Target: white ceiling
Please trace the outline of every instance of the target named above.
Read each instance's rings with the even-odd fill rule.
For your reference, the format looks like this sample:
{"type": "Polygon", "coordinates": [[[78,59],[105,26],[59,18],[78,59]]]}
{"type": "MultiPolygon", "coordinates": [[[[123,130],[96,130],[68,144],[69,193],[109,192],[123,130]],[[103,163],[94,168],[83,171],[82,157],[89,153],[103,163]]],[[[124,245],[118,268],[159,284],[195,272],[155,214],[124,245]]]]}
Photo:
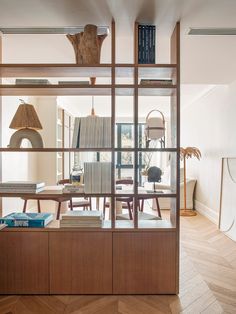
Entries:
{"type": "MultiPolygon", "coordinates": [[[[0,27],[75,26],[91,23],[98,25],[110,25],[112,17],[116,20],[117,42],[117,62],[132,62],[133,56],[132,52],[133,46],[132,38],[134,21],[153,23],[157,24],[157,62],[169,62],[169,37],[177,20],[181,20],[181,77],[183,102],[190,103],[214,85],[221,84],[228,84],[235,80],[236,66],[235,58],[236,54],[236,36],[190,36],[186,34],[190,27],[236,27],[236,0],[230,0],[98,0],[0,0],[0,27]]],[[[26,62],[30,59],[34,63],[41,57],[41,62],[72,62],[73,52],[69,44],[63,36],[45,37],[16,37],[9,35],[3,38],[3,43],[8,42],[7,48],[3,53],[8,62],[26,62]]],[[[106,52],[110,50],[110,42],[108,38],[103,48],[103,58],[110,62],[106,52]]]]}

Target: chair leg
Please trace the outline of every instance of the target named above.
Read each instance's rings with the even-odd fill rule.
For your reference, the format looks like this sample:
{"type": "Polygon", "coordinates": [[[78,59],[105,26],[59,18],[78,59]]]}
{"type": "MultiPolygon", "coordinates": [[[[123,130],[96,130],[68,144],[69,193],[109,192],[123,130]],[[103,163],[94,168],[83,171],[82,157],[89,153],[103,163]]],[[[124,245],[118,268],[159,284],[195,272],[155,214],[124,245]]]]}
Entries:
{"type": "Polygon", "coordinates": [[[38,213],[42,213],[41,212],[40,200],[37,200],[37,203],[38,213]]]}
{"type": "Polygon", "coordinates": [[[127,202],[128,209],[129,213],[129,217],[131,221],[133,218],[132,219],[132,214],[131,209],[130,202],[127,202]]]}
{"type": "Polygon", "coordinates": [[[106,199],[104,196],[103,210],[103,218],[105,219],[106,203],[106,199]]]}
{"type": "Polygon", "coordinates": [[[27,205],[27,200],[24,200],[23,213],[27,212],[26,211],[27,205]]]}
{"type": "Polygon", "coordinates": [[[162,218],[161,213],[160,207],[159,204],[158,198],[155,198],[156,200],[157,209],[158,215],[161,219],[162,218]]]}
{"type": "Polygon", "coordinates": [[[57,220],[61,219],[60,218],[61,204],[61,202],[59,202],[58,205],[57,216],[57,220]]]}
{"type": "Polygon", "coordinates": [[[91,211],[92,209],[92,198],[90,196],[89,201],[89,205],[91,211]]]}
{"type": "Polygon", "coordinates": [[[69,202],[70,204],[70,210],[73,211],[73,205],[72,200],[71,198],[69,202]]]}

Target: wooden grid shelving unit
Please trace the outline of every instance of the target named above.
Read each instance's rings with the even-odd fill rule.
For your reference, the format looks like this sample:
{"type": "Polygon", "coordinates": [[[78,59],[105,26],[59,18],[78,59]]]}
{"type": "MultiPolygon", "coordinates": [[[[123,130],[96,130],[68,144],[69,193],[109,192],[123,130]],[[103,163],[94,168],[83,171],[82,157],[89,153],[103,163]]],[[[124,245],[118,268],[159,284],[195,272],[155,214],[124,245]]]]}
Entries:
{"type": "MultiPolygon", "coordinates": [[[[179,160],[180,136],[180,26],[177,22],[171,38],[171,64],[138,64],[138,23],[135,23],[134,32],[134,64],[116,64],[116,55],[115,24],[112,20],[111,33],[111,64],[90,65],[60,64],[0,64],[0,74],[2,78],[27,77],[110,77],[110,84],[88,85],[22,85],[0,84],[0,96],[28,95],[46,96],[73,95],[111,95],[112,143],[111,148],[48,148],[38,149],[24,148],[20,149],[0,148],[0,152],[53,152],[57,153],[94,151],[99,152],[111,151],[112,171],[112,185],[111,193],[105,195],[111,198],[111,221],[105,223],[102,229],[92,228],[65,230],[54,225],[41,231],[16,229],[7,229],[3,232],[4,236],[0,241],[0,247],[9,241],[9,236],[13,237],[20,233],[22,238],[30,236],[42,246],[46,245],[45,257],[40,256],[43,265],[49,262],[46,278],[48,278],[35,293],[59,293],[97,294],[101,293],[114,294],[178,294],[179,280],[179,160]],[[170,213],[170,221],[139,221],[137,207],[140,194],[138,190],[138,154],[145,151],[168,152],[176,154],[172,164],[172,175],[171,182],[176,188],[175,192],[169,191],[158,195],[158,197],[170,197],[172,201],[170,213]],[[171,107],[171,127],[172,148],[145,149],[139,147],[138,139],[139,105],[139,96],[163,96],[170,97],[171,107]],[[121,149],[115,147],[115,128],[116,96],[129,95],[133,96],[134,128],[134,148],[121,149]],[[93,265],[96,269],[90,283],[82,284],[74,282],[73,276],[77,278],[72,269],[69,279],[63,275],[68,268],[69,262],[64,257],[68,253],[74,256],[71,262],[81,266],[80,257],[71,253],[72,244],[76,252],[82,248],[79,238],[80,234],[87,235],[86,245],[91,245],[91,250],[95,250],[98,258],[107,268],[98,269],[98,262],[92,256],[87,256],[90,261],[88,266],[93,265]],[[133,193],[126,193],[115,191],[115,156],[118,151],[134,152],[134,188],[133,193]],[[134,196],[133,222],[121,222],[115,220],[115,198],[119,196],[134,196]],[[145,78],[168,78],[173,79],[174,85],[139,85],[139,77],[145,78]],[[133,84],[116,84],[117,77],[133,78],[133,84]],[[37,231],[40,235],[39,241],[34,236],[37,231]],[[64,247],[65,253],[59,253],[64,247]],[[96,252],[99,248],[103,252],[96,252]],[[41,234],[47,234],[46,238],[41,234]],[[101,272],[104,276],[100,277],[101,272]]],[[[20,286],[14,285],[10,288],[5,278],[4,284],[0,285],[0,293],[32,293],[31,288],[32,281],[24,283],[20,286]]],[[[89,269],[84,269],[84,276],[89,273],[89,269]]],[[[36,272],[41,269],[33,267],[36,272]]],[[[1,197],[8,196],[1,193],[1,197]]],[[[73,193],[73,197],[80,196],[73,193]]],[[[90,196],[102,196],[96,194],[90,196]]]]}

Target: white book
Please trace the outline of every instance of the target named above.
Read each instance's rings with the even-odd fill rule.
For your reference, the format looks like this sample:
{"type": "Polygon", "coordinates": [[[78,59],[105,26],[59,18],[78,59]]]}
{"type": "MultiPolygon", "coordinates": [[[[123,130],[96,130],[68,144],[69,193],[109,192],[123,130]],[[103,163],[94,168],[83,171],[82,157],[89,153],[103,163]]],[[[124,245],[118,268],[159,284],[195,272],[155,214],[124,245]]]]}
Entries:
{"type": "Polygon", "coordinates": [[[0,184],[0,188],[31,188],[35,189],[44,187],[45,186],[45,182],[26,181],[25,181],[8,181],[4,182],[1,182],[0,184]]]}

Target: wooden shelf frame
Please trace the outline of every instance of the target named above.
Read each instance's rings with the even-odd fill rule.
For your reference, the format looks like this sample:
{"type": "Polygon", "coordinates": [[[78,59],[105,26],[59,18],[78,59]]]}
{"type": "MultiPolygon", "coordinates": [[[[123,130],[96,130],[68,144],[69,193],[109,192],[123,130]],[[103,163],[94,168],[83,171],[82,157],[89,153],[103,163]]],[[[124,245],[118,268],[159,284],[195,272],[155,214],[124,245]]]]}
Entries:
{"type": "MultiPolygon", "coordinates": [[[[169,96],[172,102],[177,99],[179,92],[179,80],[175,79],[179,77],[179,64],[176,56],[173,47],[177,45],[172,40],[171,47],[172,51],[171,64],[138,64],[138,24],[135,22],[134,37],[134,63],[120,64],[116,64],[116,57],[115,24],[112,20],[111,35],[111,64],[82,65],[72,64],[0,64],[0,75],[2,78],[25,77],[82,77],[86,76],[111,77],[111,84],[83,85],[72,84],[59,85],[55,84],[45,85],[20,85],[6,84],[0,85],[0,95],[56,95],[111,95],[112,138],[112,148],[55,148],[51,147],[42,149],[28,148],[15,149],[0,147],[0,152],[60,152],[64,153],[77,152],[87,152],[91,151],[102,152],[111,152],[112,166],[112,195],[118,195],[114,189],[115,176],[115,154],[121,151],[134,153],[134,164],[135,162],[134,180],[136,183],[134,187],[134,196],[138,194],[138,168],[139,152],[171,152],[179,154],[179,146],[172,148],[147,149],[138,147],[138,119],[139,97],[143,95],[154,96],[169,96]],[[132,95],[134,99],[134,131],[135,135],[134,140],[135,144],[133,148],[125,149],[115,147],[115,132],[114,127],[115,123],[116,99],[116,95],[132,95]],[[139,84],[139,78],[148,75],[157,75],[157,77],[174,78],[176,84],[164,85],[159,84],[147,85],[139,84]],[[126,77],[130,75],[130,68],[132,71],[131,75],[134,79],[134,84],[116,84],[116,77],[126,77]]],[[[134,210],[134,225],[138,229],[138,220],[137,212],[134,210]]],[[[112,212],[112,224],[115,225],[115,213],[112,212]]],[[[175,212],[173,212],[171,219],[176,222],[175,212]]],[[[137,208],[138,200],[135,196],[135,208],[137,208]]],[[[177,130],[180,124],[177,120],[177,130]]],[[[113,204],[112,208],[115,208],[113,199],[113,204]]],[[[165,197],[165,194],[159,197],[165,197]]]]}
{"type": "MultiPolygon", "coordinates": [[[[109,247],[107,251],[111,258],[110,264],[114,268],[110,268],[111,288],[108,293],[137,294],[178,293],[179,285],[179,205],[180,201],[179,166],[180,138],[180,24],[177,23],[171,38],[171,64],[138,64],[138,23],[135,23],[134,36],[134,63],[116,64],[115,24],[112,20],[111,37],[111,64],[90,65],[60,64],[0,64],[0,78],[33,77],[105,77],[111,78],[111,83],[85,86],[71,85],[14,85],[5,84],[0,86],[0,96],[7,95],[45,95],[107,95],[111,97],[112,135],[112,147],[107,149],[80,149],[70,148],[20,149],[0,148],[0,152],[50,152],[57,153],[95,151],[110,151],[112,163],[112,188],[111,193],[103,194],[86,194],[86,196],[101,197],[106,196],[111,198],[111,221],[104,221],[104,228],[90,228],[72,229],[58,228],[58,223],[54,226],[40,230],[19,228],[3,230],[4,235],[9,234],[3,242],[3,248],[7,248],[11,237],[14,236],[16,253],[19,247],[27,253],[28,246],[23,244],[28,243],[28,234],[33,239],[37,240],[43,233],[47,233],[38,245],[44,247],[45,255],[44,265],[48,266],[47,255],[49,251],[42,242],[50,244],[47,239],[53,238],[53,247],[57,248],[64,243],[60,237],[67,237],[67,249],[72,251],[81,235],[85,232],[89,238],[92,234],[93,239],[89,245],[94,246],[97,235],[103,233],[108,237],[109,247]],[[138,154],[145,151],[172,152],[175,157],[171,166],[172,184],[177,190],[173,192],[167,191],[163,193],[148,193],[149,197],[158,195],[158,198],[171,198],[170,221],[161,220],[151,221],[139,220],[137,208],[139,197],[146,194],[139,193],[138,184],[138,154]],[[138,120],[139,98],[141,96],[165,96],[170,97],[171,105],[171,124],[175,126],[171,130],[172,144],[173,148],[157,149],[144,149],[138,147],[138,120]],[[128,95],[133,96],[134,120],[134,147],[130,149],[115,148],[115,127],[116,95],[128,95]],[[115,158],[118,151],[134,152],[134,188],[133,193],[120,192],[115,189],[115,158]],[[130,196],[134,198],[133,221],[119,221],[115,219],[115,197],[130,196]],[[173,78],[173,85],[140,85],[140,78],[155,77],[160,78],[173,78]],[[134,77],[134,84],[116,84],[116,77],[134,77]],[[145,274],[140,280],[140,269],[145,270],[145,274]],[[75,241],[70,248],[71,240],[75,241]],[[163,289],[163,283],[168,287],[163,289]],[[148,253],[143,255],[146,249],[148,253]],[[126,278],[123,282],[121,278],[126,278]],[[143,281],[148,284],[144,285],[143,281]]],[[[50,273],[54,267],[48,271],[48,283],[41,293],[53,293],[50,289],[50,285],[54,280],[50,273]]],[[[31,293],[36,288],[31,286],[29,290],[17,286],[13,293],[31,293]]],[[[99,271],[99,264],[96,260],[92,268],[96,269],[103,279],[107,273],[107,269],[99,271]]],[[[95,245],[101,255],[104,250],[104,240],[95,245]]],[[[7,270],[11,279],[11,268],[4,264],[2,268],[7,270]]],[[[18,193],[12,197],[30,196],[31,195],[18,193]]],[[[0,199],[5,196],[10,197],[9,193],[0,193],[0,199]]],[[[96,294],[104,292],[102,284],[96,294]]],[[[59,284],[60,293],[64,294],[62,284],[59,284]]],[[[79,289],[79,293],[91,293],[92,287],[89,292],[79,289]]],[[[73,197],[81,196],[80,193],[69,194],[73,197]]],[[[68,270],[65,266],[62,270],[65,275],[68,270]]],[[[10,293],[4,286],[3,293],[10,293]]],[[[55,249],[49,255],[54,258],[55,249]]],[[[76,259],[80,258],[81,254],[77,254],[76,259]]],[[[21,273],[24,273],[24,269],[20,268],[21,273]]],[[[34,272],[28,275],[34,277],[34,272]]],[[[63,252],[60,248],[56,252],[63,252]]],[[[78,293],[78,289],[71,292],[78,293]]],[[[72,274],[71,267],[68,273],[72,274]]],[[[5,282],[9,282],[7,276],[5,282]]],[[[70,264],[70,253],[68,258],[70,264]]],[[[23,252],[20,256],[24,256],[23,252]]]]}

